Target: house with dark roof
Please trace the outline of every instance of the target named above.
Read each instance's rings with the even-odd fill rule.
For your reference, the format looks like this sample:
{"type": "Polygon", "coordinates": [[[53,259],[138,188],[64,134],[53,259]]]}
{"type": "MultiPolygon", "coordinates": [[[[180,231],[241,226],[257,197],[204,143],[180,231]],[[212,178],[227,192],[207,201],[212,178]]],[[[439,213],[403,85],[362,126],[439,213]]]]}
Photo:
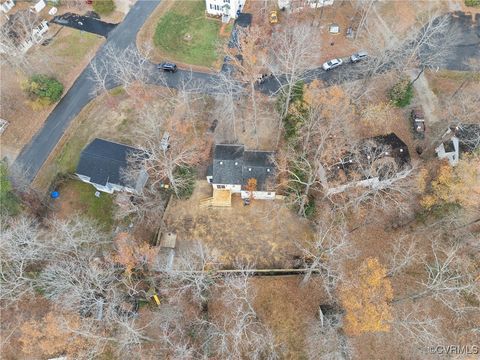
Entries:
{"type": "Polygon", "coordinates": [[[435,150],[439,159],[447,159],[451,166],[456,166],[462,153],[468,153],[474,151],[480,147],[480,124],[457,124],[459,125],[449,127],[442,137],[440,145],[435,148],[435,150]]]}
{"type": "Polygon", "coordinates": [[[148,180],[148,176],[146,171],[140,171],[136,179],[128,180],[122,175],[127,167],[127,162],[129,155],[140,150],[129,146],[96,138],[82,151],[78,165],[77,164],[76,174],[80,180],[93,185],[97,190],[111,194],[115,191],[125,191],[133,193],[140,193],[148,180]]]}
{"type": "Polygon", "coordinates": [[[215,146],[212,166],[208,167],[207,176],[207,180],[212,186],[214,190],[228,190],[232,193],[240,193],[242,198],[249,198],[250,196],[256,199],[275,199],[275,166],[273,162],[274,153],[269,151],[263,151],[245,150],[244,145],[232,144],[219,144],[215,146]],[[255,179],[256,183],[256,188],[252,193],[248,190],[247,185],[250,179],[255,179]]]}

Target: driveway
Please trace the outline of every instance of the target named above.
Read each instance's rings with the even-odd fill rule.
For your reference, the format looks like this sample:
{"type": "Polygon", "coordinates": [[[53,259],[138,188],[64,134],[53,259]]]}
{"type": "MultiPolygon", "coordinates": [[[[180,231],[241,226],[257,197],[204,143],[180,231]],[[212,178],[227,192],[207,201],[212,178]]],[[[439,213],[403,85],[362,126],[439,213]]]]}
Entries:
{"type": "Polygon", "coordinates": [[[476,61],[477,68],[476,71],[479,70],[478,66],[480,66],[480,14],[476,14],[474,22],[472,16],[459,11],[457,11],[452,14],[452,20],[453,26],[457,27],[459,32],[461,35],[460,40],[448,60],[445,67],[450,70],[457,70],[461,71],[474,70],[471,62],[476,61]]]}
{"type": "Polygon", "coordinates": [[[51,21],[52,22],[61,25],[77,29],[83,31],[96,34],[102,36],[107,37],[110,32],[118,25],[104,22],[98,19],[92,17],[82,16],[77,14],[71,13],[66,13],[59,16],[55,16],[51,21]]]}

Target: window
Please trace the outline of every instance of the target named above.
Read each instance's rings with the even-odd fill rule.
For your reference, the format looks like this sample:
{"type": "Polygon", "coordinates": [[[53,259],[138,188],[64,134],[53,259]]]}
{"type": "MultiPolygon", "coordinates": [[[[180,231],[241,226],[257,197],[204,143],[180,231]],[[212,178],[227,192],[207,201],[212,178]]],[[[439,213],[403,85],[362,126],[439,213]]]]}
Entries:
{"type": "Polygon", "coordinates": [[[214,5],[210,4],[210,9],[213,10],[213,6],[214,5]]]}
{"type": "Polygon", "coordinates": [[[224,0],[224,3],[228,3],[229,5],[230,1],[231,0],[224,0]]]}
{"type": "Polygon", "coordinates": [[[224,185],[217,185],[217,189],[224,189],[227,187],[224,185]]]}

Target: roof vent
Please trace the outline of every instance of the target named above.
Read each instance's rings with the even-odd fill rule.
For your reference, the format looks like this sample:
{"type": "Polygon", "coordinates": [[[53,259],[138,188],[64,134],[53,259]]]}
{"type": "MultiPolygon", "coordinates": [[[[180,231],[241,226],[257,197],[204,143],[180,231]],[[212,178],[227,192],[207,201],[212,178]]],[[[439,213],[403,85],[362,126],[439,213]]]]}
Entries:
{"type": "Polygon", "coordinates": [[[400,152],[403,152],[403,149],[400,149],[400,152]]]}
{"type": "Polygon", "coordinates": [[[248,168],[248,171],[251,171],[252,169],[253,168],[248,168]]]}
{"type": "Polygon", "coordinates": [[[266,171],[269,172],[270,172],[270,169],[268,167],[266,171]]]}
{"type": "Polygon", "coordinates": [[[223,165],[223,161],[220,161],[219,164],[222,165],[223,165]]]}
{"type": "Polygon", "coordinates": [[[389,152],[385,152],[385,155],[389,155],[389,152]]]}
{"type": "Polygon", "coordinates": [[[238,162],[233,163],[235,164],[236,167],[238,164],[238,162]]]}

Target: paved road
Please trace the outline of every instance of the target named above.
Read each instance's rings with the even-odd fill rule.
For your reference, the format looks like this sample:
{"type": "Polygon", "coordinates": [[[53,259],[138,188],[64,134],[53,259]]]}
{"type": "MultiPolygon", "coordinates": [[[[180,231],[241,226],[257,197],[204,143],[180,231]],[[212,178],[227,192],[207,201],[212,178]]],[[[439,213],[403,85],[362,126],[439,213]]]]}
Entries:
{"type": "MultiPolygon", "coordinates": [[[[20,166],[24,169],[26,178],[30,183],[34,178],[45,161],[75,117],[92,98],[93,82],[90,78],[90,69],[88,66],[80,75],[66,94],[61,100],[49,116],[43,126],[32,139],[30,143],[26,145],[17,158],[15,164],[20,166]]],[[[97,53],[94,59],[102,57],[106,45],[111,44],[120,49],[124,49],[131,44],[135,44],[136,35],[143,24],[148,17],[161,1],[148,1],[138,0],[128,13],[123,22],[118,25],[115,29],[111,31],[106,42],[97,53]]]]}
{"type": "MultiPolygon", "coordinates": [[[[16,164],[21,166],[26,172],[26,179],[31,182],[56,145],[71,122],[88,102],[94,98],[92,92],[94,85],[90,77],[91,68],[87,67],[81,74],[47,119],[44,125],[31,141],[22,151],[16,160],[16,164]]],[[[94,61],[104,56],[105,46],[110,44],[120,49],[124,49],[135,43],[137,33],[150,14],[161,1],[139,0],[131,9],[122,23],[108,34],[107,42],[102,46],[95,56],[94,61]]],[[[446,67],[450,69],[463,70],[467,69],[466,61],[471,58],[480,59],[480,19],[477,19],[477,25],[473,25],[467,17],[459,14],[453,19],[460,27],[465,40],[460,44],[454,58],[449,60],[446,67]]],[[[180,70],[174,74],[162,74],[151,64],[151,72],[152,76],[149,82],[154,84],[165,85],[177,89],[183,78],[193,78],[202,91],[213,92],[212,85],[219,75],[180,70]]],[[[343,67],[327,73],[320,68],[310,70],[307,75],[307,82],[317,78],[329,84],[333,84],[362,77],[362,71],[355,71],[355,65],[344,65],[343,67]]],[[[268,77],[265,82],[257,86],[258,90],[267,94],[275,94],[285,80],[283,76],[278,78],[268,77]]],[[[109,87],[113,88],[116,84],[109,82],[109,87]]]]}

